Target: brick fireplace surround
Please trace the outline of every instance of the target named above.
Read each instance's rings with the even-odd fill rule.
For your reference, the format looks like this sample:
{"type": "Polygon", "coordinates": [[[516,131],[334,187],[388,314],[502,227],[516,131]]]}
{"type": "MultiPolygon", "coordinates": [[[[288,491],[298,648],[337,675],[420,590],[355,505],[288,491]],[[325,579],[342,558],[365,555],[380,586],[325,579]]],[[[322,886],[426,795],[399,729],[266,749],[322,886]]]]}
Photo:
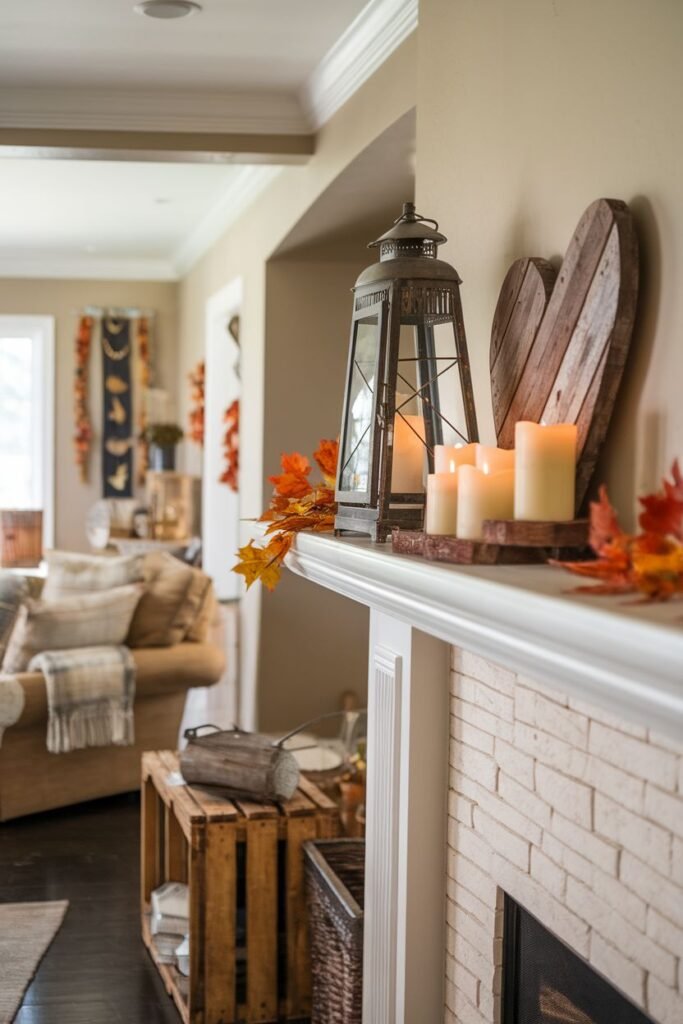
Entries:
{"type": "Polygon", "coordinates": [[[496,1024],[500,1018],[502,947],[502,895],[504,890],[660,1024],[683,1023],[683,745],[516,674],[468,652],[453,647],[451,658],[447,876],[446,1020],[452,1024],[496,1024]]]}
{"type": "MultiPolygon", "coordinates": [[[[635,606],[617,598],[592,598],[568,593],[567,576],[548,566],[445,566],[394,554],[389,546],[356,539],[300,534],[286,561],[293,573],[369,607],[367,820],[365,882],[363,1024],[502,1024],[503,905],[513,902],[535,918],[571,950],[587,966],[566,989],[595,972],[640,1008],[630,1018],[643,1013],[658,1024],[683,1024],[683,634],[680,605],[635,606]]],[[[565,978],[529,980],[510,917],[513,977],[522,983],[521,1006],[533,1005],[535,984],[565,986],[565,978]]],[[[615,1011],[595,1009],[601,1021],[615,1011]]],[[[619,1006],[620,996],[611,992],[611,1005],[619,1006]]],[[[595,982],[607,999],[611,989],[595,982]]]]}

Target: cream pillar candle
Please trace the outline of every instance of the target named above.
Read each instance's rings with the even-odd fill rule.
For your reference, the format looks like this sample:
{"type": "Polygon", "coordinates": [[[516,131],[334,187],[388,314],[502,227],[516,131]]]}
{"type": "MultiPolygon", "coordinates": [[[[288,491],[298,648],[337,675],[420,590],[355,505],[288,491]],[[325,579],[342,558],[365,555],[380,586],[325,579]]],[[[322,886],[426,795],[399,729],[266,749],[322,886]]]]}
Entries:
{"type": "Polygon", "coordinates": [[[475,460],[474,464],[479,468],[492,474],[506,470],[510,470],[514,469],[515,463],[515,455],[514,450],[507,450],[478,443],[474,446],[476,449],[475,460]]]}
{"type": "Polygon", "coordinates": [[[575,424],[546,425],[523,421],[515,425],[515,490],[514,519],[531,521],[569,521],[575,517],[575,492],[577,429],[575,424]]]}
{"type": "Polygon", "coordinates": [[[434,445],[434,473],[439,474],[451,472],[450,465],[452,461],[456,468],[464,464],[475,465],[477,443],[469,443],[471,444],[447,445],[434,445]]]}
{"type": "Polygon", "coordinates": [[[425,520],[425,530],[426,534],[455,535],[457,514],[458,470],[455,461],[451,459],[448,472],[441,472],[428,475],[425,520]]]}
{"type": "Polygon", "coordinates": [[[421,416],[396,414],[394,421],[392,476],[391,486],[394,493],[420,493],[424,491],[424,469],[426,448],[423,442],[424,436],[424,421],[421,416]]]}
{"type": "Polygon", "coordinates": [[[458,469],[457,533],[458,538],[481,541],[483,532],[483,520],[488,519],[512,519],[514,504],[514,491],[515,471],[510,469],[495,473],[489,473],[484,469],[466,465],[458,469]]]}

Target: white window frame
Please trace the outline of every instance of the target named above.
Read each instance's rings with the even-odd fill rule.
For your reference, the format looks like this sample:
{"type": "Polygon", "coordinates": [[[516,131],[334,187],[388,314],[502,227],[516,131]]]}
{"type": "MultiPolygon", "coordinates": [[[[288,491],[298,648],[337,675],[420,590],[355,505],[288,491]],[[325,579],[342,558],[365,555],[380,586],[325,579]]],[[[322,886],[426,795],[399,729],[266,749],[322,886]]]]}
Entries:
{"type": "Polygon", "coordinates": [[[44,551],[54,546],[55,496],[54,492],[55,446],[55,320],[53,316],[0,315],[0,336],[30,338],[35,347],[37,371],[34,375],[33,383],[34,389],[33,396],[35,407],[41,412],[41,418],[33,438],[34,452],[38,457],[42,451],[42,474],[43,542],[44,551]]]}

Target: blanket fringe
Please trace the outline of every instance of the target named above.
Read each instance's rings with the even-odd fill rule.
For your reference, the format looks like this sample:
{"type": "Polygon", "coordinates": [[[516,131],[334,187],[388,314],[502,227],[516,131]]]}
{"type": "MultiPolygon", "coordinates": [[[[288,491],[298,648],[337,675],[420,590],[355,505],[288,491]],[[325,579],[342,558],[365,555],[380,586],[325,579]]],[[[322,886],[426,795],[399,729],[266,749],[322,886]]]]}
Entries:
{"type": "Polygon", "coordinates": [[[134,741],[134,714],[132,708],[124,709],[117,700],[105,703],[99,702],[93,705],[84,705],[61,711],[53,711],[48,721],[47,744],[48,751],[54,753],[63,753],[88,747],[115,745],[132,745],[134,741]]]}

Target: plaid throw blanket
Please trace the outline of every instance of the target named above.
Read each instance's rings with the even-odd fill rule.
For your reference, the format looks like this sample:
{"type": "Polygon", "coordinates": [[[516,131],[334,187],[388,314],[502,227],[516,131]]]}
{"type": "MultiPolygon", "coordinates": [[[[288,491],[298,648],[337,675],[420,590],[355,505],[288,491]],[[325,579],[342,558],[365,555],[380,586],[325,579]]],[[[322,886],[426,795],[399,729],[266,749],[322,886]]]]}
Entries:
{"type": "Polygon", "coordinates": [[[101,646],[42,652],[31,660],[28,670],[41,671],[45,677],[48,706],[47,750],[54,753],[63,753],[82,748],[110,745],[131,745],[134,741],[133,707],[135,692],[135,667],[130,651],[124,646],[101,646]]]}

